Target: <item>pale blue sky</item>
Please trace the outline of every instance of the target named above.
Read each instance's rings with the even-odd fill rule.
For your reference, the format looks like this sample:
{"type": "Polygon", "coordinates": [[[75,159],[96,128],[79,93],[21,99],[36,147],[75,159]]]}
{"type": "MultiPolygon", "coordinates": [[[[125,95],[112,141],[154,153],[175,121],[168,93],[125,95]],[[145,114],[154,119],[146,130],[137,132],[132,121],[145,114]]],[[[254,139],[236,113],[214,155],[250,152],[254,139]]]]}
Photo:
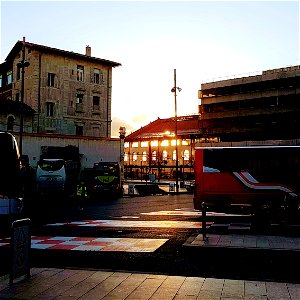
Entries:
{"type": "Polygon", "coordinates": [[[118,62],[123,65],[113,70],[112,116],[114,130],[123,125],[130,130],[136,130],[159,117],[163,118],[174,116],[174,95],[170,92],[173,85],[173,70],[177,69],[177,85],[183,89],[177,96],[178,115],[192,114],[197,113],[198,100],[197,93],[202,82],[221,77],[251,73],[264,70],[300,64],[299,55],[299,1],[143,1],[5,1],[1,0],[1,63],[17,40],[21,40],[24,35],[29,42],[85,54],[85,45],[91,45],[93,56],[118,62]]]}

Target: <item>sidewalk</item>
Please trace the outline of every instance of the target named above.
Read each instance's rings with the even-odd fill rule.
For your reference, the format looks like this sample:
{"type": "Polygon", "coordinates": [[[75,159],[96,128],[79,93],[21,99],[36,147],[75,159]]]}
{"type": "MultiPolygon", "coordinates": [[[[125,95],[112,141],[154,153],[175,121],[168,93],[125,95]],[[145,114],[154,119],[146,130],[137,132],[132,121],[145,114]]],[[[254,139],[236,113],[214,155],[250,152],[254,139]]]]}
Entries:
{"type": "Polygon", "coordinates": [[[281,299],[291,299],[295,300],[300,299],[300,284],[256,281],[236,280],[195,277],[174,276],[140,273],[134,273],[123,271],[118,272],[107,270],[83,270],[65,269],[31,268],[31,278],[17,281],[11,285],[8,284],[8,276],[0,277],[0,299],[89,299],[157,299],[161,300],[170,299],[281,299]]]}

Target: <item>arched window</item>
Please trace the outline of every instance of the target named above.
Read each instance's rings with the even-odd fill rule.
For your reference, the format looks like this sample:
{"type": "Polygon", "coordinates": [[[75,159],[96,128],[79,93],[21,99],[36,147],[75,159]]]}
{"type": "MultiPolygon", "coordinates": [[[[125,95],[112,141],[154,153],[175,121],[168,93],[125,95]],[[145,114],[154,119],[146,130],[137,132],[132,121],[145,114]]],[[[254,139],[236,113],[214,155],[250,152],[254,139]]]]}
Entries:
{"type": "Polygon", "coordinates": [[[156,151],[153,151],[152,154],[152,161],[156,161],[156,155],[157,157],[156,151]]]}
{"type": "Polygon", "coordinates": [[[7,131],[13,131],[14,121],[15,120],[13,116],[9,116],[7,119],[7,131]]]}
{"type": "Polygon", "coordinates": [[[133,152],[133,160],[134,162],[137,161],[137,153],[135,152],[133,152]]]}
{"type": "Polygon", "coordinates": [[[172,158],[174,162],[176,159],[176,150],[173,150],[172,158]]]}
{"type": "Polygon", "coordinates": [[[162,157],[163,161],[167,161],[168,156],[168,152],[165,150],[163,150],[162,157]]]}
{"type": "Polygon", "coordinates": [[[142,161],[145,162],[147,161],[147,154],[145,150],[142,154],[142,161]]]}
{"type": "Polygon", "coordinates": [[[184,161],[188,161],[190,157],[189,154],[189,150],[184,150],[184,154],[183,155],[184,161]]]}

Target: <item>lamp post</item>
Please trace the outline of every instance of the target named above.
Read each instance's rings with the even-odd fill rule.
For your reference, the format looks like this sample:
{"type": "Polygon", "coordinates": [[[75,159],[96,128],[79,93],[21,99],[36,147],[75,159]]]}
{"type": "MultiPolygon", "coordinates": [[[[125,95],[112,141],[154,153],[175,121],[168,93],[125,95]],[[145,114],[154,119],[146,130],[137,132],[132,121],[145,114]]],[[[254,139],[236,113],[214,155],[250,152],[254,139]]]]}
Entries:
{"type": "Polygon", "coordinates": [[[176,156],[176,191],[178,194],[179,189],[178,182],[178,149],[177,132],[177,90],[179,93],[182,89],[179,87],[177,87],[176,78],[176,69],[174,69],[174,86],[171,91],[172,92],[174,93],[175,111],[175,136],[176,142],[175,146],[176,156]]]}
{"type": "Polygon", "coordinates": [[[23,37],[22,54],[22,60],[17,63],[18,68],[22,69],[21,70],[21,93],[20,112],[20,137],[19,141],[20,153],[21,157],[23,153],[23,134],[24,118],[23,114],[24,114],[23,108],[24,100],[24,81],[25,67],[27,67],[30,65],[28,61],[25,60],[25,37],[23,37]]]}

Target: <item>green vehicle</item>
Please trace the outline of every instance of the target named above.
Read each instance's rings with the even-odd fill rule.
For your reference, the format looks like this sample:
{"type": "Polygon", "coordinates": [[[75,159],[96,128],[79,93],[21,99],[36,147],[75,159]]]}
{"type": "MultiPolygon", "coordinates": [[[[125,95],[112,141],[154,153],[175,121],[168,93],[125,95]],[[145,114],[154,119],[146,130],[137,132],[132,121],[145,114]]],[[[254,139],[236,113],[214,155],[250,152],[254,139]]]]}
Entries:
{"type": "Polygon", "coordinates": [[[97,198],[102,195],[111,196],[115,198],[119,198],[123,196],[123,181],[122,170],[121,166],[119,162],[99,162],[94,164],[93,169],[93,175],[94,175],[92,191],[94,198],[97,198]]]}

